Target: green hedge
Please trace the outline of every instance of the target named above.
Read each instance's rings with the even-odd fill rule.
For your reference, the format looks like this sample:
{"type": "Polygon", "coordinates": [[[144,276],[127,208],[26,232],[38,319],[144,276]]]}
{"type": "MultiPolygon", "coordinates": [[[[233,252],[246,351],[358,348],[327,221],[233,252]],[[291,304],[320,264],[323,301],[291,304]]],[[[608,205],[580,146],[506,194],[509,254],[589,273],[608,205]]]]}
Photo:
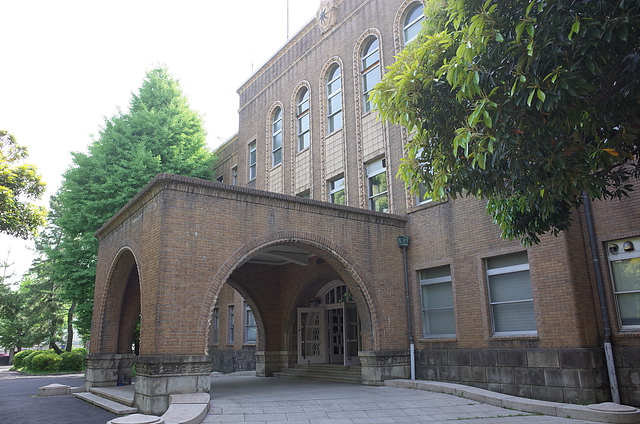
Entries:
{"type": "Polygon", "coordinates": [[[84,356],[81,352],[75,351],[65,352],[60,355],[61,360],[59,366],[59,371],[81,371],[84,366],[84,356]]]}
{"type": "Polygon", "coordinates": [[[61,371],[68,372],[82,371],[85,366],[85,356],[88,350],[84,348],[77,348],[69,352],[64,352],[60,355],[56,354],[53,350],[26,350],[19,352],[14,355],[13,368],[11,369],[35,373],[48,373],[61,371]]]}
{"type": "Polygon", "coordinates": [[[36,372],[57,372],[61,361],[61,356],[54,353],[47,353],[49,352],[34,356],[31,362],[29,369],[36,372]]]}
{"type": "Polygon", "coordinates": [[[24,365],[23,366],[24,359],[28,356],[33,352],[35,351],[31,350],[24,350],[14,354],[13,361],[13,368],[18,369],[22,368],[24,365]]]}

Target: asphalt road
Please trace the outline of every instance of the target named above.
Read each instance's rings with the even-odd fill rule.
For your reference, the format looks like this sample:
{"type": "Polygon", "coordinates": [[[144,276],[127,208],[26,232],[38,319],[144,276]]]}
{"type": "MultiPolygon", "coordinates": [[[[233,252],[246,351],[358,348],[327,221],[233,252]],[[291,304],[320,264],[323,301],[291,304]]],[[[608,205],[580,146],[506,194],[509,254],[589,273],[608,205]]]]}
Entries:
{"type": "Polygon", "coordinates": [[[84,377],[83,373],[31,376],[27,376],[17,372],[9,371],[10,366],[0,366],[0,424],[104,424],[118,416],[78,399],[72,395],[37,397],[39,387],[55,383],[76,387],[84,384],[84,377]]]}

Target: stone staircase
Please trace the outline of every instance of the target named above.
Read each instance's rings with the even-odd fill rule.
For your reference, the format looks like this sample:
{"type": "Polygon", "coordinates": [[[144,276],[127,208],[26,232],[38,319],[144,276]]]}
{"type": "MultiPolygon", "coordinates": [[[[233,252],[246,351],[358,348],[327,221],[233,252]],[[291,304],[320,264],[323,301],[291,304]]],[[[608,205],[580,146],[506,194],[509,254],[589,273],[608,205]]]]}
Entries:
{"type": "Polygon", "coordinates": [[[318,380],[362,384],[361,366],[346,366],[335,364],[314,364],[302,365],[298,364],[291,368],[283,368],[278,372],[274,372],[274,376],[282,377],[311,379],[318,380]]]}
{"type": "Polygon", "coordinates": [[[138,412],[134,405],[134,395],[135,389],[133,385],[128,385],[124,386],[96,387],[91,388],[89,392],[74,393],[74,396],[117,415],[123,415],[134,414],[138,412]]]}

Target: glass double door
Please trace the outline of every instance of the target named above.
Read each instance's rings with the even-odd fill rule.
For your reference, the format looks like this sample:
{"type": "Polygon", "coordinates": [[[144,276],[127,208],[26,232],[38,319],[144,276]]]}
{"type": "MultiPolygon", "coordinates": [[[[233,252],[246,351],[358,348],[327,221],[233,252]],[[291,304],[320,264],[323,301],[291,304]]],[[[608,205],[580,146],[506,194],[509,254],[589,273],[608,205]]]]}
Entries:
{"type": "Polygon", "coordinates": [[[359,326],[357,310],[354,302],[344,302],[320,307],[298,308],[298,363],[302,364],[323,363],[339,363],[345,365],[359,365],[358,353],[359,347],[359,326]]]}

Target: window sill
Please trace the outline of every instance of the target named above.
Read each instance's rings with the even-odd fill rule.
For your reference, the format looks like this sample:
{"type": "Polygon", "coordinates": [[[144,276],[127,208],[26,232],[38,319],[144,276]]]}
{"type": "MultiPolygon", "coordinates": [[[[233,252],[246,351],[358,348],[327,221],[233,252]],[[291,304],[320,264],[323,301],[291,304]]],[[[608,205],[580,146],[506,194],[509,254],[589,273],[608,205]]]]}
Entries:
{"type": "Polygon", "coordinates": [[[329,133],[325,136],[325,139],[329,138],[337,134],[342,131],[343,127],[340,128],[335,130],[329,133]]]}
{"type": "Polygon", "coordinates": [[[435,207],[448,202],[450,200],[446,199],[445,200],[435,201],[428,201],[415,206],[411,208],[406,212],[409,213],[409,214],[435,207]]]}
{"type": "Polygon", "coordinates": [[[457,343],[457,339],[456,335],[451,337],[424,337],[419,340],[419,342],[424,343],[457,343]]]}
{"type": "Polygon", "coordinates": [[[539,337],[537,333],[533,334],[495,334],[487,338],[491,341],[516,341],[520,340],[525,341],[539,340],[539,337]]]}
{"type": "Polygon", "coordinates": [[[310,146],[308,146],[301,150],[298,150],[296,153],[296,155],[300,155],[308,151],[309,149],[310,151],[310,146]]]}
{"type": "Polygon", "coordinates": [[[613,337],[618,338],[640,338],[640,328],[631,328],[627,329],[620,329],[618,333],[614,334],[613,337]]]}

